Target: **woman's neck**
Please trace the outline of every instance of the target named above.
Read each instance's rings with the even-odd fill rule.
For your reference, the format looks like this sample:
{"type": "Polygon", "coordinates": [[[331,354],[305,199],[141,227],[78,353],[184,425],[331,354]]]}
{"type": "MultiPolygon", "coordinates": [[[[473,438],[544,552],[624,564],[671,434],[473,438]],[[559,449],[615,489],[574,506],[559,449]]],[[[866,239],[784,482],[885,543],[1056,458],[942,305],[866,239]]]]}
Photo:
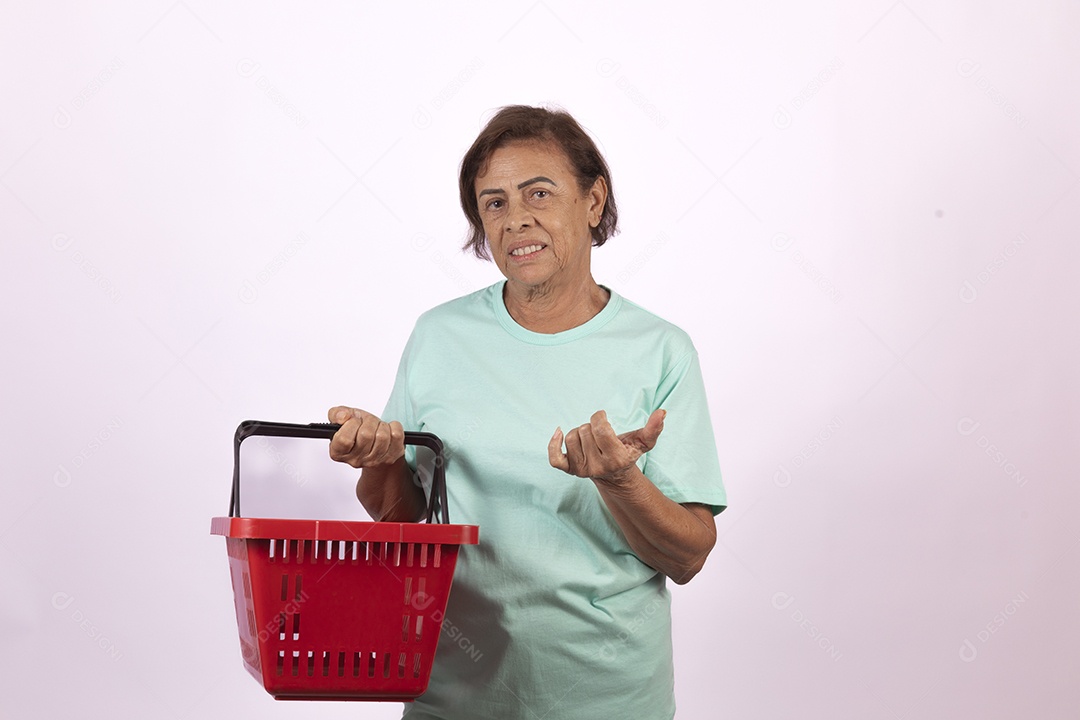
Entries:
{"type": "Polygon", "coordinates": [[[503,300],[507,310],[516,323],[530,331],[545,334],[552,334],[565,331],[584,324],[597,315],[607,304],[611,294],[596,283],[590,275],[585,282],[570,288],[559,288],[546,285],[520,288],[508,281],[504,286],[503,300]]]}

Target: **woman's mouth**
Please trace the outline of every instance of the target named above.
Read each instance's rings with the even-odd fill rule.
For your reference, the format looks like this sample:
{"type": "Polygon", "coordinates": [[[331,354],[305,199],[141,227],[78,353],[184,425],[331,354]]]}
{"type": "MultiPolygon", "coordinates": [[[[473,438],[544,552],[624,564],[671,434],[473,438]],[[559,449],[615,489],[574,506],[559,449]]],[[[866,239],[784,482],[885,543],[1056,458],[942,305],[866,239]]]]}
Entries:
{"type": "Polygon", "coordinates": [[[516,257],[524,257],[538,252],[547,247],[541,244],[534,244],[517,248],[511,251],[509,255],[516,257]]]}

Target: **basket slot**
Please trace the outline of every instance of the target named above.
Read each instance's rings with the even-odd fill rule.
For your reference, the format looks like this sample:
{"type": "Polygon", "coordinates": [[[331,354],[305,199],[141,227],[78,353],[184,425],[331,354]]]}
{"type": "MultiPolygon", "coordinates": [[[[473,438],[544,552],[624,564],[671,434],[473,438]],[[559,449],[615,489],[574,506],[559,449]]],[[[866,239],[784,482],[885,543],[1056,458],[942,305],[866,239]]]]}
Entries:
{"type": "Polygon", "coordinates": [[[410,616],[407,614],[403,615],[402,632],[402,642],[408,642],[409,638],[410,616]]]}
{"type": "Polygon", "coordinates": [[[406,669],[407,658],[407,654],[405,652],[401,652],[399,656],[398,667],[398,678],[404,678],[406,669]]]}
{"type": "MultiPolygon", "coordinates": [[[[420,677],[421,668],[422,662],[422,653],[415,653],[414,656],[413,675],[412,675],[414,679],[420,677]]],[[[418,624],[420,619],[418,618],[418,624]]]]}
{"type": "Polygon", "coordinates": [[[248,601],[252,597],[251,592],[251,588],[250,577],[249,573],[245,570],[242,574],[242,580],[244,596],[248,601]]]}
{"type": "Polygon", "coordinates": [[[307,653],[307,664],[306,666],[307,674],[310,678],[314,676],[315,669],[314,652],[309,650],[307,653]]]}
{"type": "Polygon", "coordinates": [[[286,625],[286,613],[282,612],[279,614],[278,631],[279,641],[285,641],[286,625]]]}
{"type": "Polygon", "coordinates": [[[299,651],[292,651],[292,659],[291,674],[295,677],[299,675],[300,657],[299,651]]]}
{"type": "Polygon", "coordinates": [[[286,573],[282,574],[281,593],[281,600],[285,602],[288,598],[288,581],[289,575],[286,573]]]}
{"type": "Polygon", "coordinates": [[[417,615],[415,625],[415,641],[420,642],[422,638],[422,631],[423,615],[417,615]]]}
{"type": "Polygon", "coordinates": [[[406,563],[407,567],[412,567],[414,562],[415,543],[407,543],[407,556],[406,563]]]}
{"type": "Polygon", "coordinates": [[[384,678],[389,678],[391,675],[391,652],[384,652],[383,675],[384,678]]]}
{"type": "Polygon", "coordinates": [[[428,551],[429,545],[425,543],[421,545],[420,567],[427,567],[427,561],[428,551]]]}
{"type": "Polygon", "coordinates": [[[435,544],[434,548],[433,567],[438,568],[440,567],[441,557],[441,544],[435,544]]]}
{"type": "Polygon", "coordinates": [[[338,677],[344,677],[345,672],[346,660],[346,654],[343,650],[338,653],[338,658],[337,673],[338,677]]]}
{"type": "Polygon", "coordinates": [[[368,670],[368,677],[373,678],[375,677],[376,656],[376,652],[367,653],[368,658],[368,662],[367,666],[368,670]]]}
{"type": "Polygon", "coordinates": [[[404,582],[404,604],[409,605],[411,600],[412,580],[413,580],[412,576],[406,576],[404,582]]]}
{"type": "Polygon", "coordinates": [[[297,574],[296,578],[295,587],[295,599],[298,603],[303,601],[302,590],[302,580],[303,576],[301,574],[297,574]]]}
{"type": "Polygon", "coordinates": [[[330,651],[323,651],[322,673],[323,677],[328,677],[330,668],[330,651]]]}
{"type": "Polygon", "coordinates": [[[300,612],[296,611],[293,615],[293,640],[295,641],[299,640],[300,634],[300,612]]]}
{"type": "Polygon", "coordinates": [[[358,652],[354,652],[352,660],[353,660],[353,677],[355,678],[359,677],[360,673],[361,665],[361,654],[358,652]]]}
{"type": "Polygon", "coordinates": [[[282,676],[284,668],[285,650],[278,650],[276,672],[278,676],[282,676]]]}
{"type": "Polygon", "coordinates": [[[254,613],[250,605],[246,610],[247,617],[249,626],[250,636],[255,638],[257,634],[255,623],[255,618],[254,613]]]}
{"type": "Polygon", "coordinates": [[[400,566],[401,562],[401,543],[394,543],[393,546],[393,565],[396,567],[400,566]]]}

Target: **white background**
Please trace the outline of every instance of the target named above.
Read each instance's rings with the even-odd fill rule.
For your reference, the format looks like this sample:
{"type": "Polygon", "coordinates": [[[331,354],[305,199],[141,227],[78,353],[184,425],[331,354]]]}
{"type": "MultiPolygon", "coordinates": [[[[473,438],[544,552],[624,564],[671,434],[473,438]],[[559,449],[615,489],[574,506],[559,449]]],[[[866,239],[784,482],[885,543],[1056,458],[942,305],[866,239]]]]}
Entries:
{"type": "Polygon", "coordinates": [[[555,103],[573,112],[598,140],[612,165],[623,233],[593,254],[596,279],[689,331],[700,351],[731,507],[718,518],[720,540],[703,573],[674,594],[678,718],[1073,718],[1079,710],[1078,502],[1073,464],[1078,438],[1076,239],[1080,178],[1078,7],[1074,2],[858,2],[697,5],[681,2],[599,8],[558,0],[531,4],[215,3],[6,3],[0,13],[0,227],[2,242],[4,495],[0,508],[0,694],[4,717],[306,718],[398,716],[400,706],[276,703],[241,668],[223,540],[208,534],[210,516],[226,514],[233,428],[244,418],[319,422],[333,403],[381,409],[411,323],[425,308],[499,280],[497,269],[458,251],[466,227],[456,201],[456,164],[492,110],[507,103],[555,103]]]}

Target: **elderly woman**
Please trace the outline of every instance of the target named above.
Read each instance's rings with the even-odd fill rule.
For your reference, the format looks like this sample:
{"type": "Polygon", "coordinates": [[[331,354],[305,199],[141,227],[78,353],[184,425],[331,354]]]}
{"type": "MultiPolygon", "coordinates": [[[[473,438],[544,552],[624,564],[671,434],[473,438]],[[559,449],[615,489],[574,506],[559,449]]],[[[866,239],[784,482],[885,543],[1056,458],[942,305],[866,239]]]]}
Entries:
{"type": "Polygon", "coordinates": [[[497,112],[467,152],[460,167],[460,200],[472,230],[466,248],[493,260],[506,280],[430,310],[420,317],[402,356],[394,388],[381,417],[349,406],[331,408],[328,419],[343,425],[331,442],[331,457],[363,469],[356,494],[374,519],[415,522],[425,507],[423,489],[413,482],[414,455],[403,447],[403,430],[425,430],[439,435],[447,446],[449,506],[454,521],[481,525],[481,544],[462,548],[429,690],[405,711],[411,719],[616,718],[670,719],[675,713],[668,579],[685,584],[700,570],[716,539],[714,516],[727,505],[696,350],[685,333],[593,280],[590,254],[617,230],[617,214],[609,170],[596,145],[568,113],[515,105],[497,112]]]}

